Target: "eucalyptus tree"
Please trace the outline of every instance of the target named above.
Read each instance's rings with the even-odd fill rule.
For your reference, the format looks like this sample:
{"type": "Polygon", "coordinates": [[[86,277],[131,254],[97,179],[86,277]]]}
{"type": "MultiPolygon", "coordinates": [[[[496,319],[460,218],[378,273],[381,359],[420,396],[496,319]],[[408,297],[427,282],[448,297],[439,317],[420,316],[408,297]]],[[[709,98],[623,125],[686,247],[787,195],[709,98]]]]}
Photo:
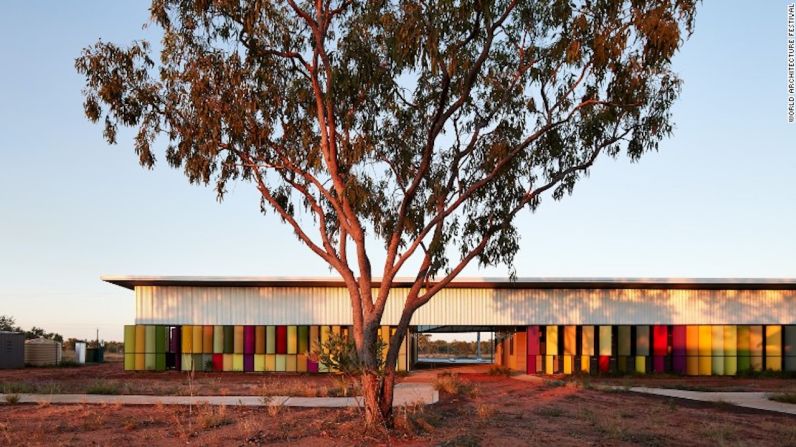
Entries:
{"type": "Polygon", "coordinates": [[[519,247],[520,233],[513,220],[523,209],[536,210],[544,196],[559,199],[568,194],[600,155],[635,159],[652,150],[672,131],[671,107],[682,82],[671,68],[671,59],[692,31],[696,0],[362,0],[153,0],[150,20],[163,31],[156,58],[145,40],[122,45],[100,41],[84,49],[75,66],[85,78],[84,107],[88,120],[104,122],[104,138],[115,144],[119,126],[136,128],[135,148],[142,166],[152,168],[158,155],[185,174],[190,182],[212,186],[221,200],[232,182],[247,182],[259,191],[262,212],[272,212],[293,230],[299,241],[340,275],[350,296],[355,347],[361,366],[366,420],[371,424],[390,421],[396,359],[413,314],[470,264],[511,266],[519,247]],[[388,343],[386,369],[379,372],[377,333],[395,277],[410,270],[411,284],[396,332],[388,343]],[[373,253],[384,255],[384,265],[372,265],[373,253]]]}

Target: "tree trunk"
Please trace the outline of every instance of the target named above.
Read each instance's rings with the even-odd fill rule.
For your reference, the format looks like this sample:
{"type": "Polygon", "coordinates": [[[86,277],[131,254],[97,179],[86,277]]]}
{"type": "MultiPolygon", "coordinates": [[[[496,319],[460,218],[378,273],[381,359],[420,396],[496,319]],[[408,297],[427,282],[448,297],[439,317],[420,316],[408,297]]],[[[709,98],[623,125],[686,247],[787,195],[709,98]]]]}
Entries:
{"type": "Polygon", "coordinates": [[[363,404],[365,412],[365,422],[369,428],[382,428],[386,426],[388,421],[382,411],[382,400],[384,396],[382,382],[377,374],[369,372],[362,375],[362,390],[363,404]]]}

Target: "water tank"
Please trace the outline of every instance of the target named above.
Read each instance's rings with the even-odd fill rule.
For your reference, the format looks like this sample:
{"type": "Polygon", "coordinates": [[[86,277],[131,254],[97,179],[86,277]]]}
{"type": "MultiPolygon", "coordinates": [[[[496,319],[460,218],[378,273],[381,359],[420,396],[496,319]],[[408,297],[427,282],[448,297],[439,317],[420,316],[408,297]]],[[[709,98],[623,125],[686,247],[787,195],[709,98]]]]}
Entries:
{"type": "Polygon", "coordinates": [[[0,369],[11,368],[24,368],[24,334],[15,332],[10,332],[0,331],[0,369]]]}
{"type": "Polygon", "coordinates": [[[60,363],[62,356],[62,347],[61,343],[50,339],[39,338],[25,341],[25,363],[34,366],[52,366],[60,363]]]}

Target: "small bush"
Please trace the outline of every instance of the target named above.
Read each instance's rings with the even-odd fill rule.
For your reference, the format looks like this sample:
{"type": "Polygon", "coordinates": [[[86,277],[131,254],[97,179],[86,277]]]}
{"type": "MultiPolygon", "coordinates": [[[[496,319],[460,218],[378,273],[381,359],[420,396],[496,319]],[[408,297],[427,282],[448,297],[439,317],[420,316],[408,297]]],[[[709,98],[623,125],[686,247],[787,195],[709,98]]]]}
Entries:
{"type": "Polygon", "coordinates": [[[512,374],[512,370],[510,368],[497,365],[494,365],[489,368],[488,374],[492,376],[504,376],[508,377],[512,374]]]}
{"type": "Polygon", "coordinates": [[[784,403],[792,404],[796,404],[796,392],[785,392],[783,393],[779,393],[768,395],[768,399],[774,401],[784,403]]]}
{"type": "Polygon", "coordinates": [[[197,423],[204,429],[210,429],[233,423],[233,419],[227,414],[226,406],[214,406],[205,404],[197,407],[197,423]]]}
{"type": "Polygon", "coordinates": [[[13,394],[6,394],[5,396],[5,400],[8,404],[13,405],[19,403],[20,399],[20,395],[15,393],[13,394]]]}
{"type": "Polygon", "coordinates": [[[452,395],[463,396],[472,396],[475,391],[474,386],[470,383],[462,380],[457,373],[444,373],[438,375],[435,379],[433,385],[437,391],[445,392],[452,395]]]}
{"type": "Polygon", "coordinates": [[[110,395],[115,395],[122,394],[122,388],[117,382],[105,381],[101,381],[97,380],[86,388],[85,393],[87,394],[110,395]]]}

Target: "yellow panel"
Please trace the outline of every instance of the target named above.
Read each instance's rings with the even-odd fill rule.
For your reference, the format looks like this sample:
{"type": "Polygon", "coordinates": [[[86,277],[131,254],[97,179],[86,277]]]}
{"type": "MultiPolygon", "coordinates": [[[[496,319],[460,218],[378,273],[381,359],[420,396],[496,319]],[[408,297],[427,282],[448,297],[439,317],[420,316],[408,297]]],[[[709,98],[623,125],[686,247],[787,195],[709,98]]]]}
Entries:
{"type": "Polygon", "coordinates": [[[599,355],[604,356],[612,356],[611,347],[612,337],[611,330],[611,326],[599,326],[599,355]]]}
{"type": "Polygon", "coordinates": [[[635,356],[635,372],[640,373],[646,373],[646,361],[647,357],[645,356],[635,356]]]}
{"type": "Polygon", "coordinates": [[[276,333],[275,326],[266,326],[266,354],[275,354],[276,350],[276,333]]]}
{"type": "Polygon", "coordinates": [[[590,372],[590,357],[586,356],[582,356],[580,359],[580,363],[581,363],[580,367],[580,371],[586,373],[590,372]]]}
{"type": "Polygon", "coordinates": [[[545,373],[548,374],[552,374],[555,372],[554,365],[555,356],[551,355],[546,355],[545,358],[545,373]]]}
{"type": "Polygon", "coordinates": [[[223,367],[223,371],[233,371],[233,354],[223,354],[223,360],[222,358],[223,367]]]}
{"type": "MultiPolygon", "coordinates": [[[[751,356],[763,356],[763,330],[762,326],[749,326],[749,347],[751,356]]],[[[762,363],[761,366],[762,369],[762,363]]]]}
{"type": "Polygon", "coordinates": [[[265,370],[265,355],[263,354],[255,354],[254,357],[254,371],[257,372],[264,372],[265,370]]]}
{"type": "Polygon", "coordinates": [[[286,357],[288,356],[281,354],[277,354],[276,357],[275,367],[275,371],[282,372],[286,371],[286,357]]]}
{"type": "Polygon", "coordinates": [[[782,356],[767,356],[765,361],[766,366],[766,370],[777,371],[782,371],[782,356]]]}
{"type": "Polygon", "coordinates": [[[778,325],[769,325],[765,327],[766,346],[765,350],[767,356],[782,356],[782,327],[778,325]]]}
{"type": "Polygon", "coordinates": [[[182,328],[181,340],[182,342],[182,350],[181,350],[183,354],[188,354],[193,352],[193,330],[192,326],[188,325],[184,325],[182,328]]]}
{"type": "Polygon", "coordinates": [[[285,371],[290,372],[296,372],[297,370],[297,356],[295,355],[286,355],[286,366],[285,371]]]}
{"type": "Polygon", "coordinates": [[[750,350],[750,331],[749,326],[737,326],[737,354],[740,356],[749,356],[751,351],[750,350]]]}
{"type": "Polygon", "coordinates": [[[572,374],[573,370],[573,356],[569,355],[565,355],[564,357],[563,355],[564,370],[564,374],[572,374]]]}
{"type": "Polygon", "coordinates": [[[146,341],[146,327],[142,325],[135,325],[135,350],[134,352],[138,353],[142,353],[146,351],[145,347],[146,341]]]}
{"type": "Polygon", "coordinates": [[[296,371],[301,372],[307,372],[307,356],[304,354],[298,354],[296,357],[296,371]]]}
{"type": "Polygon", "coordinates": [[[576,326],[565,326],[564,331],[564,354],[572,356],[576,355],[577,345],[577,341],[576,326]]]}
{"type": "Polygon", "coordinates": [[[319,326],[312,325],[309,329],[309,338],[310,336],[309,344],[309,348],[310,352],[317,352],[318,348],[317,344],[320,336],[320,330],[319,326]]]}
{"type": "Polygon", "coordinates": [[[192,353],[202,353],[203,345],[203,326],[192,326],[192,353]]]}
{"type": "Polygon", "coordinates": [[[341,327],[339,326],[332,326],[331,328],[331,332],[336,335],[340,335],[341,333],[341,327]]]}
{"type": "Polygon", "coordinates": [[[750,359],[751,366],[752,370],[757,371],[761,371],[763,367],[763,360],[762,356],[752,356],[750,359]]]}
{"type": "MultiPolygon", "coordinates": [[[[695,357],[699,355],[699,326],[690,325],[686,327],[686,355],[695,357]]],[[[693,371],[693,375],[698,373],[698,368],[693,371]]],[[[692,374],[690,371],[689,374],[692,374]]]]}
{"type": "Polygon", "coordinates": [[[287,354],[296,354],[297,352],[298,339],[297,334],[297,326],[290,325],[292,326],[287,326],[287,354]]]}
{"type": "Polygon", "coordinates": [[[712,327],[710,326],[704,325],[699,327],[699,356],[712,356],[712,327]]]}
{"type": "Polygon", "coordinates": [[[134,364],[135,370],[145,370],[145,354],[143,353],[135,353],[134,364]]]}
{"type": "Polygon", "coordinates": [[[244,368],[243,355],[244,354],[240,354],[236,353],[232,354],[233,364],[232,363],[233,369],[233,371],[240,372],[242,372],[244,368]]]}
{"type": "Polygon", "coordinates": [[[265,357],[265,371],[271,372],[276,371],[276,356],[273,354],[266,354],[265,357]]]}
{"type": "Polygon", "coordinates": [[[641,325],[636,327],[636,355],[641,356],[650,356],[650,338],[649,334],[650,330],[650,326],[646,325],[641,325]]]}
{"type": "Polygon", "coordinates": [[[233,350],[235,354],[242,354],[244,350],[244,327],[241,325],[234,325],[234,339],[233,350]]]}
{"type": "Polygon", "coordinates": [[[553,356],[558,354],[558,326],[550,325],[546,327],[546,355],[553,356]]]}
{"type": "MultiPolygon", "coordinates": [[[[582,350],[581,354],[584,356],[594,356],[594,326],[582,326],[582,350]]],[[[588,367],[586,369],[588,372],[588,367]]]]}
{"type": "Polygon", "coordinates": [[[223,326],[218,325],[213,327],[213,353],[219,354],[223,353],[224,340],[223,337],[223,326]]]}
{"type": "Polygon", "coordinates": [[[699,375],[712,375],[712,362],[713,356],[699,356],[699,375]]]}

